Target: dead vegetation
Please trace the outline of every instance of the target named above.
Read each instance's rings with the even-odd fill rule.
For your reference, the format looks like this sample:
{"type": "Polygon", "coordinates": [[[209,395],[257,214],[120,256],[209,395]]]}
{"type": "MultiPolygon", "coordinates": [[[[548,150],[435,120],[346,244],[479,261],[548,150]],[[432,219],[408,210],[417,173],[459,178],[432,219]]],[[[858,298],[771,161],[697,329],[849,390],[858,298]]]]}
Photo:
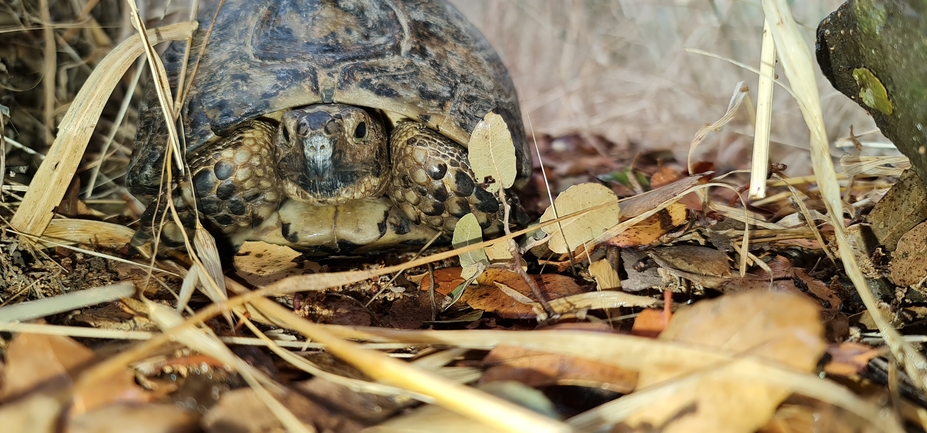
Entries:
{"type": "MultiPolygon", "coordinates": [[[[18,431],[57,431],[59,419],[76,432],[128,425],[153,431],[351,431],[489,429],[508,431],[902,431],[902,425],[923,430],[924,358],[899,330],[923,319],[920,279],[907,288],[885,283],[889,259],[864,249],[859,222],[899,173],[897,160],[845,159],[839,177],[829,151],[850,120],[821,92],[805,39],[782,1],[768,0],[748,14],[720,1],[686,28],[687,15],[625,2],[492,3],[484,11],[484,28],[510,62],[534,130],[552,135],[540,138],[533,193],[522,199],[540,215],[551,203],[542,190],[550,183],[553,196],[578,184],[558,200],[558,213],[547,216],[548,236],[527,255],[528,279],[507,259],[492,261],[464,292],[457,257],[507,240],[488,241],[424,257],[316,263],[283,248],[254,244],[236,257],[235,271],[223,275],[204,238],[193,239],[199,256],[177,260],[140,260],[125,249],[140,208],[118,185],[134,133],[132,96],[144,68],[135,60],[147,48],[140,40],[122,44],[125,55],[112,54],[117,41],[132,34],[128,16],[91,18],[62,4],[10,3],[1,9],[4,104],[15,108],[5,128],[36,152],[8,151],[7,168],[25,173],[5,180],[1,273],[6,285],[0,291],[0,424],[18,431]],[[772,119],[772,136],[759,143],[811,144],[795,158],[814,168],[814,176],[787,178],[780,167],[748,198],[745,153],[762,118],[772,119]],[[774,84],[715,59],[694,68],[683,49],[730,41],[733,53],[718,53],[753,66],[775,45],[780,65],[775,70],[792,94],[777,89],[774,103],[750,91],[774,84]],[[770,23],[770,37],[760,49],[764,10],[770,23]],[[744,31],[759,44],[748,48],[734,43],[744,31]],[[668,38],[666,26],[690,36],[668,38]],[[621,17],[620,26],[595,16],[621,17]],[[673,146],[674,155],[651,149],[673,146]]],[[[181,23],[150,37],[181,39],[192,27],[181,23]]],[[[904,241],[915,257],[923,240],[916,234],[904,241]]],[[[812,27],[821,14],[806,10],[804,24],[812,27]]],[[[771,158],[778,164],[798,153],[790,149],[771,158]]]]}

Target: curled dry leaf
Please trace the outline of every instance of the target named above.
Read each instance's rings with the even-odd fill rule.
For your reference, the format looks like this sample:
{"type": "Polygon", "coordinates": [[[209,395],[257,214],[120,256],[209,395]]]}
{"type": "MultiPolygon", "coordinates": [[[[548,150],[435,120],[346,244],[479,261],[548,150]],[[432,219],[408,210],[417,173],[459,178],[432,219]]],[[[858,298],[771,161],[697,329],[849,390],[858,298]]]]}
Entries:
{"type": "Polygon", "coordinates": [[[476,180],[485,182],[489,180],[487,190],[492,193],[496,193],[500,187],[509,188],[513,185],[517,174],[515,148],[508,126],[500,115],[491,112],[486,114],[473,130],[468,145],[468,158],[476,180]]]}
{"type": "MultiPolygon", "coordinates": [[[[74,219],[52,219],[41,238],[68,245],[77,244],[86,244],[115,249],[121,248],[128,244],[135,231],[125,226],[101,221],[74,219]]],[[[53,246],[50,242],[47,246],[53,246]]]]}
{"type": "Polygon", "coordinates": [[[554,205],[547,209],[540,219],[541,223],[581,211],[588,210],[580,215],[543,227],[544,232],[552,235],[548,244],[551,250],[560,254],[564,254],[592,240],[619,223],[620,211],[617,197],[608,187],[590,182],[573,186],[560,194],[554,201],[554,205]],[[556,217],[553,209],[556,208],[556,217]]]}
{"type": "Polygon", "coordinates": [[[659,240],[659,238],[687,221],[688,215],[687,207],[679,203],[673,203],[630,228],[606,241],[606,243],[623,248],[628,248],[640,246],[647,246],[659,240]]]}
{"type": "Polygon", "coordinates": [[[675,245],[652,249],[648,254],[659,266],[672,275],[686,279],[705,288],[717,288],[732,278],[727,254],[722,251],[706,247],[691,245],[675,245]]]}
{"type": "Polygon", "coordinates": [[[676,245],[657,248],[650,251],[649,255],[660,265],[671,270],[677,270],[685,273],[716,277],[731,277],[731,271],[728,263],[729,259],[726,253],[717,249],[693,245],[676,245]]]}

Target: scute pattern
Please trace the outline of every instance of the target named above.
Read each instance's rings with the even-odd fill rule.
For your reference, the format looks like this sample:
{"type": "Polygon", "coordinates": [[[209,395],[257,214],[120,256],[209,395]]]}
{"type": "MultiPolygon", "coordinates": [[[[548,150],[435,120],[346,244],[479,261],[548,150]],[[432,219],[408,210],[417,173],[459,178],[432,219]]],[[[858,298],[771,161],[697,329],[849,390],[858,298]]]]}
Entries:
{"type": "MultiPolygon", "coordinates": [[[[246,239],[259,239],[327,252],[375,251],[395,245],[422,245],[437,234],[445,242],[459,218],[472,211],[489,234],[501,232],[501,203],[474,180],[465,155],[470,131],[491,110],[507,120],[516,146],[517,185],[525,183],[531,172],[531,163],[514,85],[500,59],[481,35],[453,6],[442,0],[284,0],[226,2],[212,23],[217,1],[207,1],[200,9],[200,30],[194,38],[191,63],[199,63],[180,112],[191,176],[175,185],[173,197],[187,227],[194,225],[198,209],[209,227],[228,236],[234,246],[246,239]],[[387,120],[391,169],[386,176],[387,197],[323,201],[294,200],[294,184],[306,186],[297,173],[295,183],[284,180],[302,167],[287,156],[282,161],[271,143],[286,112],[320,104],[338,104],[363,108],[387,120]],[[213,27],[209,41],[204,40],[205,29],[213,27]]],[[[127,184],[133,193],[149,199],[159,194],[167,131],[152,91],[140,105],[136,148],[129,165],[127,184]]],[[[173,44],[163,56],[175,92],[184,46],[173,44]]],[[[353,185],[351,170],[341,170],[331,186],[383,194],[379,189],[353,185]]],[[[164,209],[147,209],[141,234],[150,236],[150,227],[164,209]]],[[[324,191],[309,192],[313,197],[324,191]]]]}

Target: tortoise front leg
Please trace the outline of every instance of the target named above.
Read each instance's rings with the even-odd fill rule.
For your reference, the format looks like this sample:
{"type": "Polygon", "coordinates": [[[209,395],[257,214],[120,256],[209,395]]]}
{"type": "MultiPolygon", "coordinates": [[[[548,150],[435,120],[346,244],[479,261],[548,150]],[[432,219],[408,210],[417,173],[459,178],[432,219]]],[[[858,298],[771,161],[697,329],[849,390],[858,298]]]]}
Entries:
{"type": "Polygon", "coordinates": [[[502,208],[497,196],[489,192],[476,180],[468,162],[466,149],[435,131],[418,122],[399,122],[391,135],[390,141],[392,154],[393,182],[389,195],[393,202],[410,221],[428,226],[448,234],[452,233],[459,219],[468,213],[473,213],[486,234],[496,235],[502,232],[502,208]]]}
{"type": "MultiPolygon", "coordinates": [[[[202,217],[203,225],[213,233],[222,233],[227,236],[260,225],[277,210],[284,195],[273,167],[272,143],[275,126],[265,121],[252,121],[215,144],[201,148],[199,152],[194,152],[187,157],[191,177],[174,183],[172,194],[173,204],[188,236],[192,234],[198,216],[202,217]]],[[[172,218],[163,218],[167,205],[167,194],[163,194],[149,205],[141,219],[140,228],[133,237],[132,246],[139,246],[153,239],[153,234],[163,219],[165,223],[161,237],[167,248],[183,248],[182,231],[174,223],[172,218]]]]}

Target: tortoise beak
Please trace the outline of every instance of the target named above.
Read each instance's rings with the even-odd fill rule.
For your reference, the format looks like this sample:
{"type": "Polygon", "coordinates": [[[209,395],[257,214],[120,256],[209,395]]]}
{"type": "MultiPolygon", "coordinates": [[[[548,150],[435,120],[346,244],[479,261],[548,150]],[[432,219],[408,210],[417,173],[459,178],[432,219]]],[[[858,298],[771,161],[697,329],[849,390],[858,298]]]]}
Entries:
{"type": "Polygon", "coordinates": [[[320,178],[325,178],[333,171],[332,157],[335,143],[331,138],[318,135],[310,136],[303,147],[303,153],[305,160],[306,173],[311,177],[320,178]]]}

